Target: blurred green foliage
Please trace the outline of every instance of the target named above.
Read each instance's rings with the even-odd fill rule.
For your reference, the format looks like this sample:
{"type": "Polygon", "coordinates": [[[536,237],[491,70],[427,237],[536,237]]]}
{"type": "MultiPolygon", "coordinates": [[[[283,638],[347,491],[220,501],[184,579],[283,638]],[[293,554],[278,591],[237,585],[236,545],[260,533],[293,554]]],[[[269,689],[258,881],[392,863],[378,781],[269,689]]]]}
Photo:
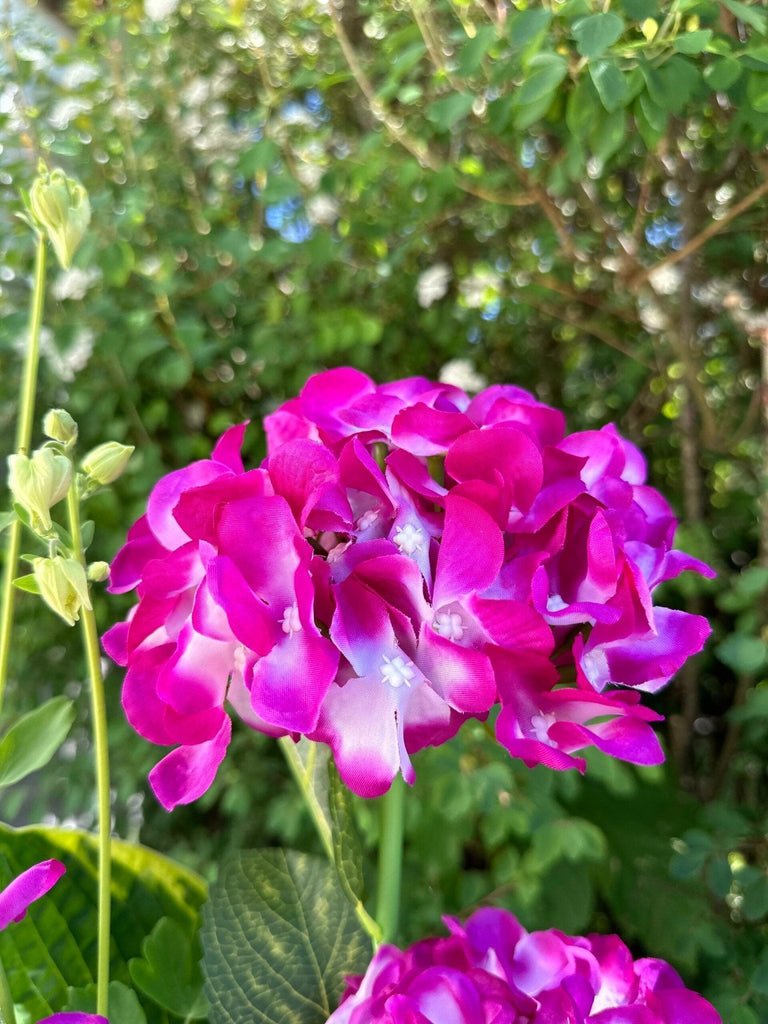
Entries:
{"type": "MultiPolygon", "coordinates": [[[[408,803],[407,938],[436,930],[441,912],[459,913],[490,897],[513,908],[529,926],[619,929],[639,952],[667,956],[718,1005],[729,1024],[768,1021],[768,820],[766,816],[768,536],[762,355],[768,345],[768,162],[768,15],[760,2],[619,0],[609,8],[583,0],[498,4],[477,0],[349,0],[338,6],[307,0],[111,3],[71,0],[58,41],[17,23],[4,31],[6,82],[0,95],[0,383],[2,436],[10,438],[32,263],[32,239],[12,215],[41,155],[80,178],[90,193],[94,222],[70,273],[51,272],[39,409],[64,405],[80,423],[83,449],[108,438],[137,446],[133,463],[114,491],[91,499],[95,558],[111,558],[161,472],[207,455],[218,432],[243,418],[258,420],[320,368],[349,362],[380,379],[418,373],[468,384],[512,380],[566,411],[572,430],[613,421],[647,453],[653,483],[669,496],[685,523],[679,542],[719,569],[715,584],[685,578],[667,586],[665,600],[711,616],[715,633],[709,650],[654,702],[666,718],[667,769],[642,773],[595,756],[585,779],[528,771],[509,761],[480,726],[467,727],[453,744],[417,757],[418,787],[408,803]]],[[[212,876],[225,851],[278,842],[316,850],[313,833],[274,742],[239,730],[214,788],[195,806],[167,816],[145,797],[145,774],[155,755],[121,721],[118,672],[110,673],[116,827],[212,876]]],[[[58,693],[79,694],[83,674],[61,626],[23,596],[10,706],[22,710],[58,693]]],[[[8,794],[3,817],[18,822],[53,816],[90,824],[87,728],[83,711],[55,772],[8,794]]],[[[376,808],[356,800],[356,817],[369,850],[377,839],[376,808]]],[[[101,599],[97,610],[104,627],[124,613],[127,601],[101,599]]],[[[255,426],[248,453],[258,459],[263,443],[255,426]]]]}

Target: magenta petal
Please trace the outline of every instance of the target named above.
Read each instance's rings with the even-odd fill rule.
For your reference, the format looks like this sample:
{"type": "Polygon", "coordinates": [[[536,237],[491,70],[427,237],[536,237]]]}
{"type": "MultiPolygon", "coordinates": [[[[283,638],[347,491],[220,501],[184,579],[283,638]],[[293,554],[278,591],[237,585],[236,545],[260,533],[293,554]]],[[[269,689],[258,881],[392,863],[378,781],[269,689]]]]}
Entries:
{"type": "Polygon", "coordinates": [[[243,499],[260,497],[272,494],[271,483],[265,469],[254,469],[236,476],[225,474],[199,486],[189,488],[180,495],[173,511],[173,518],[187,536],[197,541],[202,540],[215,546],[217,542],[216,530],[219,510],[225,504],[243,499]]]}
{"type": "Polygon", "coordinates": [[[40,1020],[37,1024],[110,1024],[106,1018],[99,1015],[80,1012],[64,1012],[49,1016],[40,1020]]]}
{"type": "Polygon", "coordinates": [[[120,666],[126,666],[128,659],[128,639],[130,624],[128,621],[118,623],[109,629],[101,638],[102,647],[107,655],[120,666]]]}
{"type": "Polygon", "coordinates": [[[234,656],[234,643],[212,639],[196,632],[190,622],[182,629],[174,655],[161,671],[157,680],[157,695],[181,714],[191,714],[223,705],[228,678],[233,666],[234,656]]]}
{"type": "Polygon", "coordinates": [[[148,504],[147,516],[149,525],[156,538],[167,548],[172,550],[188,542],[189,538],[176,521],[173,515],[176,504],[183,493],[192,488],[201,486],[223,475],[229,475],[229,471],[221,464],[206,460],[202,460],[167,475],[160,479],[151,492],[148,504]]]}
{"type": "Polygon", "coordinates": [[[333,685],[329,690],[322,708],[317,731],[309,738],[322,740],[331,746],[340,776],[347,786],[357,795],[368,798],[381,795],[389,789],[394,778],[401,769],[407,781],[413,782],[413,770],[401,739],[402,726],[398,721],[398,700],[395,692],[376,677],[350,679],[343,687],[333,685]]]}
{"type": "Polygon", "coordinates": [[[339,658],[337,649],[327,640],[302,628],[283,637],[268,654],[255,662],[248,684],[254,711],[272,726],[290,731],[306,733],[313,731],[317,723],[321,703],[336,673],[339,658]]]}
{"type": "Polygon", "coordinates": [[[464,648],[435,633],[431,626],[424,623],[420,639],[417,663],[419,668],[439,696],[450,706],[461,713],[484,714],[490,709],[498,696],[493,669],[487,656],[479,651],[464,648]]]}
{"type": "Polygon", "coordinates": [[[351,527],[350,510],[339,484],[339,465],[333,454],[321,444],[308,440],[294,440],[285,444],[269,457],[267,468],[276,494],[285,498],[299,527],[303,528],[309,516],[319,504],[326,512],[327,517],[333,512],[338,521],[338,528],[351,527]]]}
{"type": "Polygon", "coordinates": [[[339,416],[339,412],[364,396],[375,393],[376,387],[371,379],[361,372],[349,367],[341,367],[321,373],[309,378],[300,394],[301,411],[334,441],[350,434],[355,431],[342,422],[339,416]]]}
{"type": "Polygon", "coordinates": [[[446,501],[445,525],[437,563],[433,601],[434,607],[438,609],[451,602],[486,589],[495,581],[502,564],[504,553],[504,545],[502,533],[490,515],[473,503],[463,498],[449,495],[446,501]]]}
{"type": "Polygon", "coordinates": [[[25,915],[30,904],[36,901],[51,889],[66,871],[65,866],[59,860],[51,859],[39,863],[24,871],[9,884],[0,894],[0,930],[5,929],[10,923],[20,921],[25,915]]]}
{"type": "Polygon", "coordinates": [[[226,753],[231,738],[231,720],[225,716],[220,730],[212,740],[198,744],[178,747],[161,760],[149,773],[149,781],[159,801],[168,812],[178,805],[193,802],[208,790],[226,753]]]}
{"type": "MultiPolygon", "coordinates": [[[[270,610],[253,592],[232,559],[223,556],[212,559],[208,566],[208,583],[212,597],[223,610],[233,634],[249,650],[260,656],[267,654],[282,635],[279,628],[274,610],[270,610]]],[[[281,615],[283,609],[277,609],[281,615]]]]}
{"type": "Polygon", "coordinates": [[[137,586],[141,580],[144,567],[152,559],[161,558],[167,554],[167,549],[160,544],[150,529],[146,514],[138,519],[129,530],[126,543],[117,553],[110,566],[110,578],[108,592],[116,594],[123,593],[137,586]]]}
{"type": "Polygon", "coordinates": [[[245,433],[250,421],[245,421],[227,429],[218,440],[211,455],[212,461],[221,463],[236,474],[243,473],[244,469],[241,454],[241,450],[245,433]]]}
{"type": "Polygon", "coordinates": [[[453,442],[462,434],[474,428],[472,421],[461,412],[445,412],[429,407],[421,402],[399,412],[392,423],[392,438],[396,445],[415,455],[428,456],[445,453],[453,442]]]}

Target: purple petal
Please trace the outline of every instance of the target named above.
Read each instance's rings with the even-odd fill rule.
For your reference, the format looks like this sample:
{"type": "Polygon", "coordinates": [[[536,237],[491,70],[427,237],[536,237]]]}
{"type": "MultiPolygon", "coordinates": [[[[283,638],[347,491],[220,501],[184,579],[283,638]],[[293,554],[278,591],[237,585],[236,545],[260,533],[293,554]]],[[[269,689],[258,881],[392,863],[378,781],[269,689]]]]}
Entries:
{"type": "Polygon", "coordinates": [[[463,413],[439,411],[420,402],[415,405],[404,409],[395,417],[392,427],[392,439],[397,446],[417,456],[428,456],[445,453],[454,441],[462,434],[474,428],[472,421],[463,413]]]}
{"type": "Polygon", "coordinates": [[[267,450],[270,455],[286,442],[300,438],[319,440],[319,436],[316,425],[306,418],[302,411],[302,405],[299,398],[293,398],[286,402],[278,409],[264,418],[264,426],[267,439],[267,450]]]}
{"type": "Polygon", "coordinates": [[[226,753],[231,738],[231,721],[226,715],[220,730],[214,738],[204,743],[178,747],[161,760],[149,773],[149,781],[159,801],[166,810],[170,811],[178,805],[193,802],[208,790],[226,753]]]}
{"type": "Polygon", "coordinates": [[[326,433],[331,441],[336,441],[354,432],[340,417],[340,413],[348,407],[365,396],[375,393],[376,387],[371,379],[361,372],[348,367],[342,367],[321,373],[309,378],[300,394],[301,409],[305,416],[315,423],[322,433],[326,433]]]}
{"type": "Polygon", "coordinates": [[[351,511],[339,483],[339,465],[333,454],[321,444],[307,440],[295,440],[285,444],[269,457],[267,467],[276,494],[285,498],[299,527],[303,528],[310,514],[315,512],[315,519],[321,513],[319,526],[323,529],[342,529],[351,527],[351,511]]]}
{"type": "Polygon", "coordinates": [[[473,398],[467,411],[469,416],[480,426],[488,426],[502,422],[511,422],[527,433],[542,445],[550,445],[557,444],[563,436],[565,429],[565,418],[562,412],[538,401],[533,395],[521,388],[511,385],[494,385],[481,392],[473,398]]]}
{"type": "Polygon", "coordinates": [[[37,1024],[109,1024],[107,1018],[94,1014],[79,1012],[64,1012],[49,1016],[40,1020],[37,1024]]]}
{"type": "Polygon", "coordinates": [[[160,698],[181,714],[192,714],[223,705],[228,678],[233,666],[234,643],[213,639],[198,633],[189,622],[180,632],[176,651],[160,672],[157,682],[157,693],[160,698]]]}
{"type": "Polygon", "coordinates": [[[227,503],[272,494],[272,486],[267,473],[262,469],[255,469],[235,476],[226,474],[198,487],[191,487],[180,495],[173,511],[173,517],[186,535],[192,539],[206,541],[215,546],[217,541],[217,526],[219,509],[227,503]]]}
{"type": "Polygon", "coordinates": [[[431,626],[424,622],[420,639],[417,662],[418,666],[435,691],[449,706],[462,713],[485,714],[498,698],[494,672],[488,657],[479,651],[464,648],[435,633],[431,626]]]}
{"type": "Polygon", "coordinates": [[[13,922],[21,921],[26,914],[28,907],[51,889],[66,871],[65,866],[59,860],[51,859],[32,866],[14,879],[0,894],[0,931],[13,922]]]}

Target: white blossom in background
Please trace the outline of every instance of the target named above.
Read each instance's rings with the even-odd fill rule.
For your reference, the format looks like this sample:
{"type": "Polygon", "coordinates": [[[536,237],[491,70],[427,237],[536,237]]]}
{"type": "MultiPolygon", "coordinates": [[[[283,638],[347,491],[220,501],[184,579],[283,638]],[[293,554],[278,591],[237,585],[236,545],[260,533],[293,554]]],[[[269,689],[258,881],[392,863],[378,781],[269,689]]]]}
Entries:
{"type": "Polygon", "coordinates": [[[80,114],[92,110],[92,102],[79,98],[73,96],[69,96],[62,99],[55,103],[49,115],[48,119],[51,126],[57,130],[64,130],[69,126],[70,122],[80,114]]]}
{"type": "Polygon", "coordinates": [[[657,295],[673,295],[679,290],[682,279],[682,272],[677,266],[661,266],[650,274],[648,279],[649,283],[657,295]]]}
{"type": "Polygon", "coordinates": [[[61,272],[51,286],[52,296],[59,301],[70,300],[79,300],[83,298],[90,287],[91,287],[101,279],[101,271],[96,268],[86,270],[72,266],[69,270],[61,272]]]}
{"type": "Polygon", "coordinates": [[[486,267],[476,267],[471,274],[462,280],[459,287],[464,304],[469,308],[482,309],[498,297],[501,285],[501,276],[495,271],[486,267]]]}
{"type": "Polygon", "coordinates": [[[330,226],[334,224],[338,218],[339,214],[339,206],[337,201],[332,197],[324,193],[318,193],[310,198],[306,204],[306,213],[308,221],[312,224],[318,226],[330,226]]]}
{"type": "Polygon", "coordinates": [[[100,73],[98,68],[95,65],[82,60],[79,60],[65,66],[61,69],[60,83],[64,89],[76,90],[82,86],[98,79],[100,73]]]}
{"type": "MultiPolygon", "coordinates": [[[[94,347],[95,335],[91,329],[81,328],[77,333],[73,341],[65,351],[61,351],[57,346],[54,340],[53,333],[49,328],[44,327],[41,331],[40,340],[40,348],[41,354],[47,361],[53,374],[64,382],[71,382],[82,369],[87,365],[94,347]]],[[[21,351],[26,351],[27,338],[23,337],[18,346],[21,351]]]]}
{"type": "Polygon", "coordinates": [[[639,313],[641,322],[646,331],[653,333],[657,333],[669,328],[669,319],[667,315],[659,305],[652,301],[642,300],[639,305],[639,313]]]}
{"type": "Polygon", "coordinates": [[[478,372],[471,360],[464,358],[455,358],[444,364],[439,373],[440,382],[457,387],[469,393],[478,392],[487,386],[487,379],[478,372]]]}
{"type": "Polygon", "coordinates": [[[443,298],[447,292],[452,275],[452,271],[448,265],[442,263],[438,263],[419,274],[416,285],[416,292],[419,305],[423,308],[428,308],[436,301],[443,298]]]}
{"type": "Polygon", "coordinates": [[[151,21],[160,21],[166,19],[175,12],[179,5],[180,0],[145,0],[144,8],[145,14],[151,21]]]}

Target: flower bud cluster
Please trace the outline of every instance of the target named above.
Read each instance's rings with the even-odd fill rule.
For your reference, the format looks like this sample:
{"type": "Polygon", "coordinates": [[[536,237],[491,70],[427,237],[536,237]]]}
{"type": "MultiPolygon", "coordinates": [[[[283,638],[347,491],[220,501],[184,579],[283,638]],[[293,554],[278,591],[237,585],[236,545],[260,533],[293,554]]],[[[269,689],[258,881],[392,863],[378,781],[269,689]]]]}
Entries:
{"type": "Polygon", "coordinates": [[[527,932],[508,910],[486,908],[476,911],[464,924],[446,917],[449,937],[423,940],[404,951],[386,944],[377,950],[364,976],[350,979],[340,1006],[329,1018],[328,1024],[497,1024],[703,1024],[723,1024],[712,1004],[686,988],[676,971],[662,959],[646,958],[636,960],[618,936],[569,936],[555,930],[527,932]]]}
{"type": "Polygon", "coordinates": [[[87,192],[77,180],[69,177],[60,168],[48,172],[43,165],[29,193],[29,210],[38,228],[45,233],[52,245],[59,263],[64,270],[68,269],[90,223],[91,210],[87,192]]]}
{"type": "Polygon", "coordinates": [[[641,704],[642,693],[657,691],[704,642],[710,630],[704,618],[652,605],[653,589],[687,569],[711,576],[708,567],[672,547],[676,519],[664,498],[646,484],[644,458],[613,427],[567,435],[562,414],[515,386],[491,386],[472,398],[454,387],[413,378],[378,386],[357,370],[341,368],[310,378],[301,393],[265,419],[269,453],[259,468],[246,470],[239,455],[245,424],[226,432],[210,457],[161,478],[112,567],[112,591],[138,590],[138,605],[105,638],[106,650],[127,670],[122,701],[133,728],[152,742],[175,747],[149,776],[164,807],[192,801],[208,788],[227,749],[231,729],[227,705],[249,726],[271,735],[303,735],[330,746],[343,781],[362,797],[383,794],[398,772],[413,783],[412,753],[447,741],[469,717],[483,719],[496,707],[496,737],[515,758],[556,769],[586,767],[578,752],[589,745],[636,764],[657,764],[663,755],[651,725],[659,716],[641,704]]]}

